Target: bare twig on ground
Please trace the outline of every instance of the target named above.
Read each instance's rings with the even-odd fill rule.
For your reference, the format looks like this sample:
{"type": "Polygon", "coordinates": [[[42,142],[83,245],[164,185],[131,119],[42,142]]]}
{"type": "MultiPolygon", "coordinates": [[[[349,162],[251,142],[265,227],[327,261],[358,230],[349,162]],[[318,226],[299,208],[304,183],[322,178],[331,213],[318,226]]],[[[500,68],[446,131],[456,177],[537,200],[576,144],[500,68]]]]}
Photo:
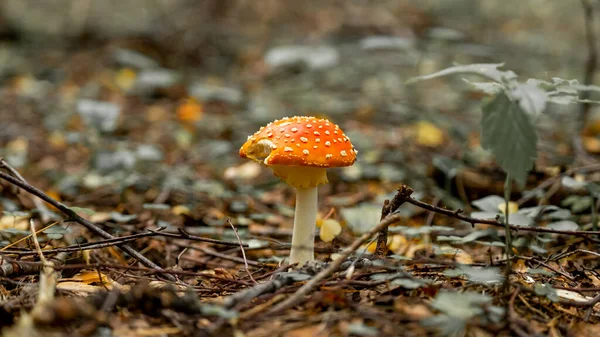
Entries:
{"type": "Polygon", "coordinates": [[[250,272],[244,249],[244,246],[238,234],[237,230],[233,224],[232,223],[230,219],[227,220],[227,221],[233,230],[235,235],[239,242],[240,248],[242,253],[243,261],[245,268],[246,271],[250,279],[256,284],[258,284],[258,283],[254,278],[251,272],[250,272]]]}
{"type": "MultiPolygon", "coordinates": [[[[382,228],[377,237],[377,243],[375,253],[375,255],[381,258],[386,257],[388,250],[387,244],[388,232],[388,227],[382,228]]],[[[380,221],[383,221],[383,219],[397,210],[403,202],[401,202],[399,197],[400,193],[397,193],[391,201],[386,199],[382,208],[381,214],[380,221]]]]}
{"type": "MultiPolygon", "coordinates": [[[[34,196],[32,199],[35,206],[40,211],[40,215],[43,222],[46,223],[51,220],[52,220],[50,216],[52,214],[45,205],[39,197],[34,196]]],[[[5,168],[9,172],[15,177],[22,181],[22,182],[27,183],[24,177],[15,169],[10,165],[0,156],[0,168],[5,168]]]]}
{"type": "Polygon", "coordinates": [[[250,288],[245,289],[234,294],[226,298],[223,303],[223,306],[230,309],[240,304],[248,302],[255,298],[264,294],[271,293],[276,291],[290,284],[294,283],[295,279],[291,276],[289,276],[284,273],[282,273],[272,280],[261,284],[258,284],[250,288]]]}
{"type": "MultiPolygon", "coordinates": [[[[149,230],[149,232],[133,234],[100,241],[86,243],[51,249],[44,250],[45,254],[64,252],[74,252],[86,250],[100,249],[125,243],[148,237],[169,237],[184,240],[204,242],[226,245],[232,245],[232,242],[194,236],[187,234],[162,232],[166,227],[159,227],[161,228],[149,230]]],[[[26,250],[4,249],[3,247],[0,251],[5,254],[22,256],[35,255],[36,251],[26,250]]],[[[39,232],[44,230],[45,228],[37,231],[39,232]]]]}
{"type": "Polygon", "coordinates": [[[551,177],[545,180],[533,189],[529,191],[518,200],[517,201],[517,205],[521,206],[536,196],[537,192],[551,186],[562,179],[564,177],[577,173],[592,172],[600,170],[600,164],[596,163],[575,168],[571,168],[560,174],[551,177]]]}
{"type": "MultiPolygon", "coordinates": [[[[63,204],[55,200],[42,191],[31,185],[12,176],[0,171],[0,178],[38,197],[58,209],[70,219],[80,224],[96,234],[106,239],[114,239],[115,237],[93,223],[85,219],[63,204]]],[[[136,259],[141,263],[150,268],[159,270],[163,270],[163,269],[127,244],[123,244],[119,247],[136,259]]],[[[171,281],[176,281],[176,278],[172,275],[168,274],[164,274],[164,276],[171,281]]]]}
{"type": "MultiPolygon", "coordinates": [[[[413,198],[409,198],[405,201],[416,206],[432,212],[436,212],[472,224],[470,225],[481,224],[485,224],[497,227],[501,227],[504,228],[505,226],[501,221],[489,219],[478,219],[463,215],[461,208],[455,211],[442,208],[417,200],[413,198]]],[[[516,231],[526,231],[543,233],[547,233],[585,237],[589,236],[600,235],[600,231],[591,231],[563,230],[541,227],[529,227],[509,224],[509,229],[516,231]]]]}

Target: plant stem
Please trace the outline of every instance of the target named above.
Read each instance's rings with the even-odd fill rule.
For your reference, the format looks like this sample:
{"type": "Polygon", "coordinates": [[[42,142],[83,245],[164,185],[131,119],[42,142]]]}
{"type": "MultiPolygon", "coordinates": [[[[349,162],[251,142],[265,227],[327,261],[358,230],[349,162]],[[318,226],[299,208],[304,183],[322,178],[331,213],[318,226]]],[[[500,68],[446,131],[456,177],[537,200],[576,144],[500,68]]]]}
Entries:
{"type": "Polygon", "coordinates": [[[314,260],[314,237],[316,222],[318,190],[315,186],[308,188],[296,188],[296,204],[292,240],[292,244],[290,254],[290,264],[299,263],[300,266],[306,262],[314,260]]]}
{"type": "Polygon", "coordinates": [[[507,260],[506,261],[506,265],[504,285],[504,289],[507,294],[509,290],[510,280],[509,280],[512,270],[511,262],[512,248],[512,242],[510,225],[509,218],[509,205],[511,197],[512,180],[509,172],[507,174],[504,187],[504,191],[505,209],[504,214],[505,236],[505,248],[507,260]]]}

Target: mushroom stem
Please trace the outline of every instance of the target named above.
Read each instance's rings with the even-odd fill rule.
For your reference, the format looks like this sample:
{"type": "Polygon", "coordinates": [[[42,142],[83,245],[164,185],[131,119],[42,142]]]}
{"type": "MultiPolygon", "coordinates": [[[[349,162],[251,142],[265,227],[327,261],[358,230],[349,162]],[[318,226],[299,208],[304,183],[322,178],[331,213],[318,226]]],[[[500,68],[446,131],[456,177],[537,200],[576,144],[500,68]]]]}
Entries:
{"type": "Polygon", "coordinates": [[[296,203],[291,250],[290,255],[290,264],[299,263],[300,266],[307,262],[314,260],[314,238],[316,222],[317,210],[318,191],[317,187],[309,187],[307,188],[296,188],[296,203]]]}

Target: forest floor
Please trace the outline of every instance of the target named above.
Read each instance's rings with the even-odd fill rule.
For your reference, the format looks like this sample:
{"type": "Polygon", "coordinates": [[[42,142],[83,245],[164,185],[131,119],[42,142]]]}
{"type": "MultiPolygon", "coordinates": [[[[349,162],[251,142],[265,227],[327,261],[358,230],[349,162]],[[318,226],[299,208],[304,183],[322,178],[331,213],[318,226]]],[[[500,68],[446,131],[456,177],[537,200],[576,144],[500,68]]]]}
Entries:
{"type": "Polygon", "coordinates": [[[148,38],[87,38],[43,46],[14,37],[0,45],[0,326],[4,336],[486,336],[599,336],[600,288],[598,237],[600,126],[593,106],[582,130],[577,115],[581,106],[551,106],[538,121],[538,158],[524,188],[513,187],[511,197],[512,255],[505,254],[506,232],[503,224],[505,175],[480,144],[480,106],[485,97],[457,76],[406,85],[406,80],[459,63],[502,63],[523,77],[584,79],[588,53],[582,27],[563,25],[564,15],[543,13],[502,21],[479,21],[479,30],[461,27],[460,15],[446,23],[438,11],[407,5],[394,17],[382,6],[351,8],[343,15],[325,6],[316,22],[308,20],[248,31],[244,21],[223,36],[209,36],[190,49],[180,50],[148,38]],[[295,200],[293,189],[280,182],[267,167],[239,158],[238,150],[248,136],[272,120],[295,115],[312,115],[331,119],[345,131],[359,152],[355,166],[329,170],[329,184],[320,187],[315,264],[291,270],[284,262],[289,252],[295,200]],[[322,235],[331,223],[343,229],[333,238],[322,235]],[[582,140],[584,154],[572,144],[574,135],[582,140]],[[545,31],[535,22],[562,27],[545,31]],[[271,36],[270,42],[255,38],[261,34],[271,36]],[[377,239],[389,224],[387,238],[377,239]],[[542,15],[557,16],[550,24],[542,15]],[[579,53],[570,53],[575,42],[579,53]]]}

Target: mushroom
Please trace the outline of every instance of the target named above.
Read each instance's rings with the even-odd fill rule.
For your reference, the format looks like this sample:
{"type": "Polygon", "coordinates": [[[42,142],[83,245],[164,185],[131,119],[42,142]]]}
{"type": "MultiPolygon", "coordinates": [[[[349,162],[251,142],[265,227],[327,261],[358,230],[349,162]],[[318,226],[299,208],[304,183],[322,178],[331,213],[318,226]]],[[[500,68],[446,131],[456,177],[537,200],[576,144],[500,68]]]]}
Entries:
{"type": "Polygon", "coordinates": [[[314,260],[314,238],[316,222],[318,193],[317,186],[328,183],[326,168],[349,166],[355,162],[357,153],[349,139],[337,125],[325,119],[303,116],[296,117],[286,117],[268,124],[247,139],[239,151],[241,157],[260,162],[272,169],[274,174],[288,184],[296,189],[296,204],[289,264],[302,264],[314,260]]]}

